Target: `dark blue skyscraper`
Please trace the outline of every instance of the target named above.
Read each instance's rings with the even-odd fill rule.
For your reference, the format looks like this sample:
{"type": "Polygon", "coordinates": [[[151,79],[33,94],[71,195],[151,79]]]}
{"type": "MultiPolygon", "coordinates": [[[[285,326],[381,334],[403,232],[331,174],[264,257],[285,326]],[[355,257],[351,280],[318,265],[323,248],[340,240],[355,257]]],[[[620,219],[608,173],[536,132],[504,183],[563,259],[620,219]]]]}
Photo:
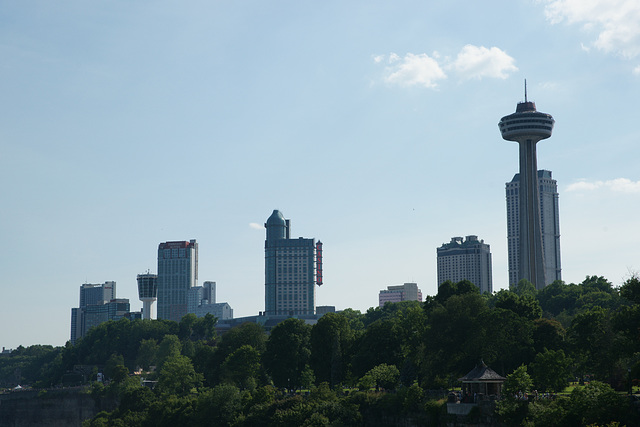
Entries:
{"type": "Polygon", "coordinates": [[[265,252],[265,315],[307,315],[315,313],[315,285],[322,285],[322,243],[313,239],[300,238],[296,239],[290,239],[290,221],[284,218],[281,212],[275,209],[265,224],[266,231],[265,252]]]}

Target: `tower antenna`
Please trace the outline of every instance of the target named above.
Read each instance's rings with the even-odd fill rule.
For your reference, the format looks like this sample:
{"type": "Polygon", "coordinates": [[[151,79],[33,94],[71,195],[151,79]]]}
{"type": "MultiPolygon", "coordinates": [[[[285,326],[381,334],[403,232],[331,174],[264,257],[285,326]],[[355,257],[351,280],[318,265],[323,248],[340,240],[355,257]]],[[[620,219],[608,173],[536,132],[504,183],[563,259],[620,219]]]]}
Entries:
{"type": "Polygon", "coordinates": [[[525,99],[525,103],[528,102],[527,97],[527,87],[526,78],[524,81],[524,85],[525,99]]]}

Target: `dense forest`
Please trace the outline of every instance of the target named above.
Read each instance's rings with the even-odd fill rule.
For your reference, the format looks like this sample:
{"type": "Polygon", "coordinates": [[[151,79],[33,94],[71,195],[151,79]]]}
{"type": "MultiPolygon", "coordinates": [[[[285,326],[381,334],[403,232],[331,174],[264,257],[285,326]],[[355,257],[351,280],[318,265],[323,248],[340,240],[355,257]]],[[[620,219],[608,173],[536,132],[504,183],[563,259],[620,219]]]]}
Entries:
{"type": "Polygon", "coordinates": [[[527,281],[493,294],[480,294],[477,287],[468,281],[442,283],[436,296],[428,296],[425,302],[391,303],[362,312],[350,309],[322,316],[313,327],[293,317],[279,324],[268,333],[259,325],[247,322],[217,337],[215,317],[186,315],[180,323],[160,320],[124,320],[100,324],[75,344],[57,348],[40,345],[16,348],[11,354],[0,357],[0,386],[9,388],[19,384],[39,388],[90,383],[93,396],[114,396],[120,403],[115,412],[101,412],[87,426],[124,425],[129,426],[188,425],[393,425],[398,423],[440,425],[448,421],[444,401],[447,391],[461,386],[457,380],[482,361],[507,379],[502,399],[495,408],[496,420],[509,425],[606,425],[613,422],[638,425],[638,409],[626,395],[640,378],[640,278],[633,276],[617,289],[603,277],[589,276],[580,284],[554,283],[538,291],[527,281]],[[532,399],[534,389],[537,397],[553,393],[553,399],[532,399]],[[576,384],[570,393],[558,395],[572,382],[576,384]],[[143,377],[153,388],[142,386],[143,377]]]}

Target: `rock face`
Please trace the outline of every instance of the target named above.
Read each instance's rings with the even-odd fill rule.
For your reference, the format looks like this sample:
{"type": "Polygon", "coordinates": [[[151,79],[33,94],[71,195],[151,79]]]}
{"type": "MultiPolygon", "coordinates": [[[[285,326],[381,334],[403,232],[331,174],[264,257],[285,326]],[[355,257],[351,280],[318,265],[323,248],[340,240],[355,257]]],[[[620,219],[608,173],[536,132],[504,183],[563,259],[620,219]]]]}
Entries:
{"type": "Polygon", "coordinates": [[[99,412],[104,410],[110,411],[116,408],[116,402],[112,400],[101,399],[97,400],[87,393],[87,389],[64,389],[66,390],[28,391],[14,392],[0,395],[0,427],[16,427],[49,426],[61,427],[74,426],[81,426],[83,421],[92,418],[99,412]]]}

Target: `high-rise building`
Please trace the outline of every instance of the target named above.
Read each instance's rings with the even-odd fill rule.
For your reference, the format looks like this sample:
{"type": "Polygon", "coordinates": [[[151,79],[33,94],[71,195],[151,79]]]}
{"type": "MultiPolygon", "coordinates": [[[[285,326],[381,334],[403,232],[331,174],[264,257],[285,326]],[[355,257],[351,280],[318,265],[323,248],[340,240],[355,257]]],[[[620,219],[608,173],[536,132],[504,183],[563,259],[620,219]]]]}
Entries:
{"type": "Polygon", "coordinates": [[[179,322],[188,311],[188,290],[197,284],[198,262],[198,246],[195,239],[188,241],[176,241],[160,243],[158,249],[157,298],[157,318],[179,322]]]}
{"type": "Polygon", "coordinates": [[[534,284],[537,289],[542,289],[547,284],[542,239],[537,172],[537,166],[536,143],[551,136],[555,121],[551,115],[537,111],[535,103],[527,101],[526,86],[525,81],[525,101],[517,104],[516,112],[500,119],[499,126],[503,139],[519,143],[520,184],[519,193],[519,242],[520,248],[519,275],[534,284]]]}
{"type": "Polygon", "coordinates": [[[129,299],[112,299],[112,300],[103,304],[89,305],[84,308],[84,314],[83,337],[93,327],[97,326],[104,322],[111,320],[117,321],[125,317],[130,311],[129,299]]]}
{"type": "Polygon", "coordinates": [[[489,292],[493,293],[492,282],[492,264],[490,246],[486,244],[475,235],[468,235],[465,240],[461,237],[453,237],[449,243],[445,243],[441,247],[437,248],[437,264],[438,286],[446,281],[450,281],[454,283],[464,280],[468,280],[474,284],[479,288],[481,293],[489,292]]]}
{"type": "MultiPolygon", "coordinates": [[[[108,320],[116,320],[122,317],[122,309],[123,305],[113,305],[112,302],[121,303],[125,300],[116,300],[116,282],[112,281],[108,281],[103,284],[90,284],[86,283],[80,286],[79,299],[79,307],[71,309],[71,327],[70,340],[72,344],[75,344],[76,340],[86,335],[90,328],[108,320]]],[[[126,300],[126,311],[129,311],[128,300],[126,300]]]]}
{"type": "MultiPolygon", "coordinates": [[[[541,227],[545,270],[546,285],[561,279],[560,233],[559,228],[559,197],[557,189],[557,182],[552,177],[552,172],[547,170],[537,170],[541,227]]],[[[519,272],[520,251],[519,236],[520,223],[519,208],[519,191],[520,183],[519,174],[515,174],[511,182],[506,183],[507,227],[509,284],[517,284],[522,277],[519,272]]]]}
{"type": "Polygon", "coordinates": [[[112,281],[107,281],[103,284],[90,284],[86,283],[80,286],[80,296],[79,307],[83,308],[89,305],[103,304],[116,298],[116,282],[112,281]]]}
{"type": "Polygon", "coordinates": [[[143,319],[155,319],[155,315],[154,304],[157,299],[157,275],[148,273],[138,275],[137,279],[139,299],[143,302],[143,306],[142,315],[143,319]]]}
{"type": "Polygon", "coordinates": [[[422,301],[422,293],[416,283],[405,283],[402,285],[387,286],[387,290],[381,290],[379,293],[379,306],[382,307],[388,302],[415,301],[422,301]]]}
{"type": "Polygon", "coordinates": [[[265,224],[266,231],[265,252],[265,315],[315,315],[315,285],[322,285],[322,242],[309,238],[302,238],[294,239],[290,238],[290,221],[284,218],[281,212],[275,209],[265,224]]]}

